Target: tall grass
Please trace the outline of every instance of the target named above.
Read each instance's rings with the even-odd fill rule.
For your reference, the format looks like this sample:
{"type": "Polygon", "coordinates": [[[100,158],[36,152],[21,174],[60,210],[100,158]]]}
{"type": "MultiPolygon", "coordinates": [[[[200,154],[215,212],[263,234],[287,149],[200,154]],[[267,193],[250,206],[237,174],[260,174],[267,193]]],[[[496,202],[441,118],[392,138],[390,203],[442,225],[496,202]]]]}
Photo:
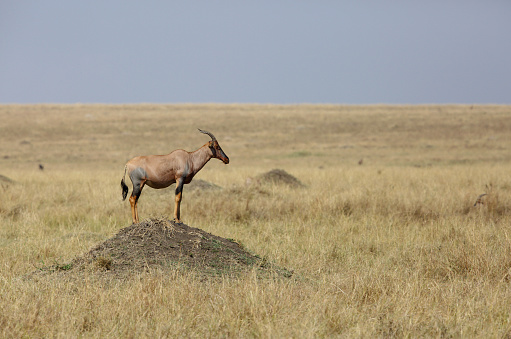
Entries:
{"type": "MultiPolygon", "coordinates": [[[[0,135],[0,173],[16,182],[0,182],[0,337],[412,337],[502,337],[511,334],[511,234],[510,120],[507,106],[368,106],[149,105],[143,106],[62,105],[0,106],[0,116],[5,122],[0,135]],[[227,238],[233,238],[249,250],[295,272],[291,278],[261,279],[254,272],[235,277],[209,278],[183,270],[138,272],[122,280],[96,275],[71,275],[64,272],[33,276],[29,274],[54,263],[65,264],[130,224],[129,203],[122,201],[119,184],[125,160],[136,154],[165,153],[175,148],[195,149],[207,141],[193,128],[198,127],[212,131],[232,161],[227,167],[214,159],[196,176],[223,187],[217,191],[184,190],[182,217],[187,224],[227,238]],[[304,189],[263,182],[247,187],[245,180],[276,167],[282,168],[302,181],[304,189]],[[478,194],[489,193],[483,205],[473,206],[478,194]],[[46,164],[43,172],[37,168],[38,162],[46,164]]],[[[173,190],[143,190],[138,209],[141,218],[173,215],[173,190]]]]}

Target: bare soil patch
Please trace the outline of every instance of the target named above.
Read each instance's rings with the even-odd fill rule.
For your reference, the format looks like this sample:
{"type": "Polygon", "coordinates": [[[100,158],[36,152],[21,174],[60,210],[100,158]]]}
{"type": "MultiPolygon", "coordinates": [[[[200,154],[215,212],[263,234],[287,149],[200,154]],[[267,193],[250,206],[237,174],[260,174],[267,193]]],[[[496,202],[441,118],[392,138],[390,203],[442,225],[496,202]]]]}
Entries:
{"type": "Polygon", "coordinates": [[[196,270],[198,273],[212,276],[225,275],[232,275],[255,268],[263,274],[272,273],[289,277],[293,274],[287,270],[273,265],[266,260],[246,250],[235,240],[222,238],[182,223],[177,223],[164,218],[159,218],[142,221],[122,229],[113,237],[93,248],[88,253],[74,259],[70,264],[56,264],[50,267],[40,269],[40,271],[47,272],[61,271],[66,272],[100,272],[115,276],[125,276],[129,274],[159,269],[163,270],[179,268],[196,270]]]}

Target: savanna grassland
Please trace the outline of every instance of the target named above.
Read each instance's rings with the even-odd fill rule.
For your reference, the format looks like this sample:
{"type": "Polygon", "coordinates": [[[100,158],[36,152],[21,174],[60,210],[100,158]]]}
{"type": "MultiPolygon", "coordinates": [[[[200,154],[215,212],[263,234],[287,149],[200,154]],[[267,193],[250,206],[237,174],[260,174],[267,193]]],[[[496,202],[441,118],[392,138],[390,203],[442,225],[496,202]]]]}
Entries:
{"type": "MultiPolygon", "coordinates": [[[[0,105],[0,289],[0,337],[137,337],[299,337],[511,337],[511,106],[432,105],[428,106],[248,105],[75,105],[0,105]],[[241,274],[206,275],[194,270],[152,268],[120,277],[105,274],[68,274],[69,262],[132,224],[129,203],[122,200],[120,184],[125,162],[135,155],[168,153],[176,148],[195,150],[209,140],[197,127],[214,133],[231,162],[227,165],[213,158],[196,177],[222,187],[219,191],[184,190],[181,211],[183,222],[218,236],[236,240],[243,247],[267,261],[293,271],[293,276],[260,277],[255,269],[241,274]],[[298,188],[258,181],[255,177],[277,167],[298,178],[306,187],[298,188]],[[50,266],[59,268],[58,272],[34,275],[50,266]],[[474,205],[477,196],[487,192],[482,204],[474,205]]],[[[174,189],[161,190],[144,189],[138,205],[141,220],[173,215],[174,189]]]]}

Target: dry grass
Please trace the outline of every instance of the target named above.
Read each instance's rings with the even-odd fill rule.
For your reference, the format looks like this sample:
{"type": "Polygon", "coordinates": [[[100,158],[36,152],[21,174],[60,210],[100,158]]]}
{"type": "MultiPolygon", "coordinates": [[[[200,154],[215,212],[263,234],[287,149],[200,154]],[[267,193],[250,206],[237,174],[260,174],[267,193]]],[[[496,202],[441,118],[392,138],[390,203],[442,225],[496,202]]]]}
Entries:
{"type": "MultiPolygon", "coordinates": [[[[333,337],[505,337],[511,335],[511,175],[511,123],[509,106],[334,106],[312,105],[286,106],[244,105],[0,105],[0,176],[0,182],[0,337],[333,337]],[[213,159],[196,177],[223,187],[216,190],[184,190],[182,217],[186,223],[222,237],[235,239],[249,250],[295,272],[292,278],[260,279],[255,273],[206,279],[201,275],[183,270],[138,272],[122,280],[94,275],[72,276],[57,272],[28,279],[27,274],[52,264],[64,271],[67,263],[130,224],[129,203],[121,201],[120,181],[125,161],[138,154],[165,154],[178,147],[193,151],[208,140],[196,128],[213,131],[232,163],[226,166],[213,159]],[[246,187],[245,180],[280,167],[300,180],[306,187],[298,188],[264,182],[246,187]],[[479,193],[489,193],[482,205],[472,206],[479,193]],[[39,162],[45,165],[44,172],[38,169],[39,162]]],[[[146,190],[140,199],[139,210],[142,219],[172,214],[173,190],[146,190]]]]}

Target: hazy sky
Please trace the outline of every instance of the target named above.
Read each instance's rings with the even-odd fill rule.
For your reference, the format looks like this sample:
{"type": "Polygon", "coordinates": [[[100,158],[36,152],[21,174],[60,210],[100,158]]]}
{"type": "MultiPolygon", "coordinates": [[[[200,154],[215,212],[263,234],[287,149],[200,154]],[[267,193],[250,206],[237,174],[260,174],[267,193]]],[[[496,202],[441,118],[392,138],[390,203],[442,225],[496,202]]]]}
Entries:
{"type": "Polygon", "coordinates": [[[0,2],[0,103],[184,103],[218,102],[223,103],[330,103],[353,104],[392,103],[511,103],[511,0],[355,1],[242,1],[120,1],[18,0],[0,2]]]}

